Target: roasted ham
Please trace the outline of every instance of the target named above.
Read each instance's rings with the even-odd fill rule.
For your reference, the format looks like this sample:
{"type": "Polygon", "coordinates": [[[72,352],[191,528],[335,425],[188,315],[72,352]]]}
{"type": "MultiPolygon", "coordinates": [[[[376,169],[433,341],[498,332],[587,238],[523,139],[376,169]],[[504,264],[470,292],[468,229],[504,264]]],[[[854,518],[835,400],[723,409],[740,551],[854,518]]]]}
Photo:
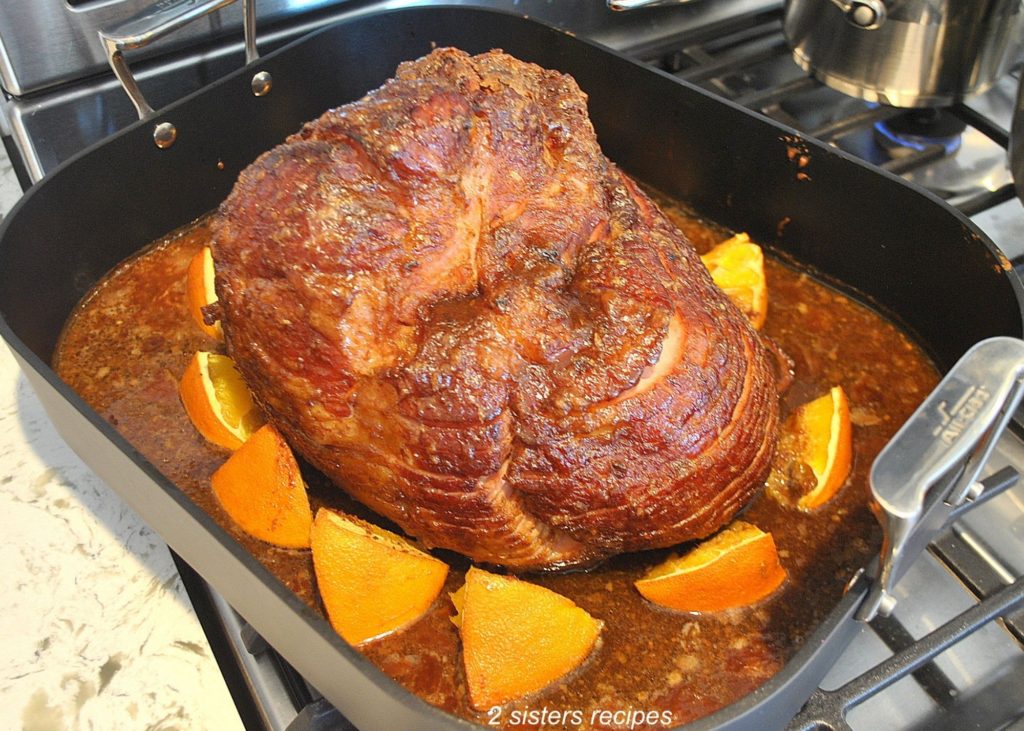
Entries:
{"type": "Polygon", "coordinates": [[[328,112],[245,169],[217,216],[213,246],[219,310],[229,351],[262,408],[297,451],[349,493],[427,545],[452,549],[479,561],[525,570],[577,565],[621,552],[669,545],[709,535],[733,517],[763,485],[774,447],[779,405],[772,361],[754,329],[713,283],[695,251],[650,199],[602,154],[587,115],[586,98],[573,79],[494,51],[476,56],[442,48],[399,67],[396,77],[358,101],[328,112]]]}

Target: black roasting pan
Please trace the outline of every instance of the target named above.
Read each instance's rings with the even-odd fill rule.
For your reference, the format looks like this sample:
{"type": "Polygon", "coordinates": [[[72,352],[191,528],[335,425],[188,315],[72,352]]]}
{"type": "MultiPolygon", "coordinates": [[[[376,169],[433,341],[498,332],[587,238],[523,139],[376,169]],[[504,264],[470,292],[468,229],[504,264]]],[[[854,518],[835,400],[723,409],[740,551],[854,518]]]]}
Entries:
{"type": "MultiPolygon", "coordinates": [[[[605,153],[638,179],[690,204],[703,215],[752,237],[864,295],[911,330],[944,371],[975,342],[994,335],[1022,336],[1021,287],[1004,256],[968,220],[932,196],[775,123],[601,47],[516,15],[461,6],[405,8],[348,20],[305,37],[87,150],[48,176],[25,195],[0,230],[0,330],[57,428],[73,449],[292,664],[360,729],[467,728],[471,726],[409,695],[338,638],[333,631],[131,447],[55,375],[49,365],[62,325],[80,298],[113,266],[151,241],[215,208],[229,191],[239,171],[261,153],[327,109],[358,98],[391,76],[399,62],[426,54],[436,43],[476,53],[499,47],[523,59],[572,74],[589,97],[591,115],[605,153]],[[168,149],[158,149],[151,138],[154,122],[172,121],[179,139],[168,149]],[[274,88],[264,97],[253,96],[250,80],[257,69],[271,72],[274,88]]],[[[865,589],[858,583],[779,674],[748,697],[691,727],[766,728],[782,726],[799,708],[858,627],[852,617],[865,589]]]]}

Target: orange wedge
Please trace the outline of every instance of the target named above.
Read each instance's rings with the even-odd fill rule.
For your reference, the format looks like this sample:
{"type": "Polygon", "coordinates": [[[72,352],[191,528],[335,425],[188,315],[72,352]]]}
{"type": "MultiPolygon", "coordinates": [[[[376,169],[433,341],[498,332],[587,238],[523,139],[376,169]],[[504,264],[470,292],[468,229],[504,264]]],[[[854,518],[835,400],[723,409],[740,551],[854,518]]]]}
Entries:
{"type": "Polygon", "coordinates": [[[213,325],[207,325],[203,318],[202,307],[214,303],[217,299],[214,286],[214,267],[210,247],[204,247],[191,259],[186,276],[186,289],[189,312],[200,329],[209,336],[219,340],[223,339],[223,334],[219,321],[213,325]]]}
{"type": "Polygon", "coordinates": [[[333,628],[351,645],[360,645],[399,630],[415,622],[429,609],[442,589],[448,570],[445,563],[417,549],[395,534],[352,517],[327,509],[320,509],[316,515],[311,534],[312,555],[319,592],[333,628]]]}
{"type": "Polygon", "coordinates": [[[850,472],[852,461],[852,429],[849,404],[843,388],[837,386],[830,389],[829,393],[798,408],[787,420],[784,430],[796,432],[797,457],[809,466],[816,480],[813,488],[798,499],[797,507],[804,510],[811,510],[828,502],[844,484],[850,472]]]}
{"type": "Polygon", "coordinates": [[[746,233],[740,233],[721,243],[702,256],[702,260],[709,271],[714,282],[748,318],[755,329],[762,329],[767,313],[767,290],[764,269],[764,261],[761,247],[751,241],[746,233]]]}
{"type": "Polygon", "coordinates": [[[211,477],[212,489],[225,511],[244,531],[258,539],[286,548],[306,548],[310,547],[311,512],[304,482],[294,455],[278,431],[268,423],[257,430],[211,477]]]}
{"type": "Polygon", "coordinates": [[[713,612],[753,604],[774,592],[785,581],[786,573],[780,563],[775,543],[771,535],[746,522],[736,521],[683,556],[674,556],[651,569],[645,577],[635,582],[635,586],[644,597],[655,603],[678,611],[695,612],[713,612]]]}
{"type": "Polygon", "coordinates": [[[567,598],[548,589],[513,578],[493,574],[473,567],[467,572],[465,585],[451,596],[458,613],[453,620],[459,627],[463,645],[463,657],[471,703],[477,710],[484,710],[542,689],[575,669],[590,655],[599,637],[603,624],[567,598]]]}
{"type": "Polygon", "coordinates": [[[237,449],[262,423],[262,416],[256,408],[250,393],[230,357],[199,350],[188,365],[179,385],[179,393],[185,409],[192,423],[204,438],[213,443],[228,449],[237,449]]]}

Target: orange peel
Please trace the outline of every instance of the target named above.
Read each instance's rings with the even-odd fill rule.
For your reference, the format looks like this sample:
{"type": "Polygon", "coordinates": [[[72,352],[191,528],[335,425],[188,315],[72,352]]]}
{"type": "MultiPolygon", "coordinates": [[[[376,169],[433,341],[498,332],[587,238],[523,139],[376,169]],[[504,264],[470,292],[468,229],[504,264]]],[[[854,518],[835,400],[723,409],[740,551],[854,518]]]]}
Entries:
{"type": "Polygon", "coordinates": [[[493,574],[472,566],[466,576],[466,583],[451,596],[458,613],[453,620],[459,628],[463,646],[463,658],[471,704],[479,711],[541,690],[579,667],[595,648],[604,624],[566,597],[543,587],[514,578],[493,574]]]}
{"type": "Polygon", "coordinates": [[[207,441],[230,450],[238,449],[263,422],[262,416],[255,406],[251,395],[229,356],[203,351],[197,351],[188,365],[179,385],[179,392],[182,403],[193,425],[207,441]]]}
{"type": "Polygon", "coordinates": [[[447,564],[417,549],[398,535],[350,516],[322,507],[314,519],[311,534],[312,557],[319,591],[332,627],[350,644],[358,646],[403,629],[421,618],[434,602],[442,589],[448,572],[447,564]]]}
{"type": "Polygon", "coordinates": [[[306,548],[310,547],[311,512],[304,482],[293,452],[278,431],[268,423],[260,428],[247,439],[211,477],[211,487],[221,505],[232,519],[247,533],[263,541],[286,548],[306,548]]]}
{"type": "Polygon", "coordinates": [[[212,255],[210,247],[204,247],[193,256],[188,267],[186,277],[186,287],[188,307],[191,316],[199,328],[210,337],[219,340],[223,340],[223,332],[219,322],[210,325],[206,324],[203,314],[202,308],[217,301],[214,284],[215,276],[212,255]]]}
{"type": "Polygon", "coordinates": [[[747,317],[755,329],[761,329],[766,321],[768,301],[763,252],[760,246],[752,242],[747,234],[740,233],[719,244],[702,256],[702,260],[711,275],[714,282],[747,317]]]}
{"type": "Polygon", "coordinates": [[[844,390],[839,385],[830,389],[829,393],[798,408],[787,423],[787,428],[794,428],[798,435],[799,452],[798,457],[809,466],[817,482],[811,490],[799,498],[796,506],[803,510],[812,510],[828,502],[839,490],[847,480],[852,467],[852,426],[849,403],[844,390]]]}
{"type": "Polygon", "coordinates": [[[633,583],[642,596],[658,605],[683,612],[715,612],[753,604],[774,593],[788,576],[780,563],[774,540],[771,535],[744,521],[735,521],[726,528],[682,556],[673,556],[651,569],[644,577],[633,583]]]}

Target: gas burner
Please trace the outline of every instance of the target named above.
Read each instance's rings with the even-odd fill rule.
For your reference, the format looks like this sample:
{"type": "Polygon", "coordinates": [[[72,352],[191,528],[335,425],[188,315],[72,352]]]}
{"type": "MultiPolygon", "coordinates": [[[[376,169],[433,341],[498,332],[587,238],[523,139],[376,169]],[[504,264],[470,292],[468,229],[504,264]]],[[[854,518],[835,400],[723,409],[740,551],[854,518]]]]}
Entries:
{"type": "Polygon", "coordinates": [[[889,151],[893,159],[893,166],[885,166],[891,171],[901,173],[906,180],[919,185],[964,210],[970,211],[970,206],[963,205],[964,201],[977,200],[1002,189],[1012,189],[1012,178],[1005,149],[996,144],[992,139],[978,129],[970,127],[960,135],[957,148],[953,154],[949,154],[937,144],[933,146],[934,152],[929,151],[917,154],[932,161],[927,164],[917,164],[902,170],[896,169],[902,159],[889,151]]]}
{"type": "Polygon", "coordinates": [[[919,152],[925,152],[935,148],[941,149],[944,155],[953,155],[961,146],[963,133],[967,127],[967,123],[944,108],[927,108],[925,109],[912,109],[895,116],[876,122],[874,128],[876,142],[894,159],[919,152]]]}
{"type": "Polygon", "coordinates": [[[681,45],[674,50],[652,51],[644,60],[705,89],[758,112],[924,188],[970,216],[1015,197],[1006,150],[1009,122],[1014,108],[1017,80],[1006,76],[989,90],[948,108],[902,109],[863,101],[826,87],[809,77],[794,63],[776,15],[737,18],[715,37],[681,45]]]}

